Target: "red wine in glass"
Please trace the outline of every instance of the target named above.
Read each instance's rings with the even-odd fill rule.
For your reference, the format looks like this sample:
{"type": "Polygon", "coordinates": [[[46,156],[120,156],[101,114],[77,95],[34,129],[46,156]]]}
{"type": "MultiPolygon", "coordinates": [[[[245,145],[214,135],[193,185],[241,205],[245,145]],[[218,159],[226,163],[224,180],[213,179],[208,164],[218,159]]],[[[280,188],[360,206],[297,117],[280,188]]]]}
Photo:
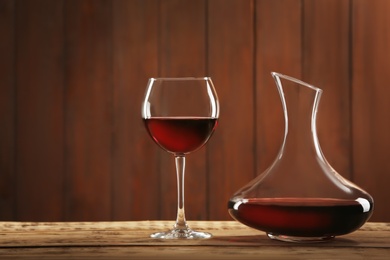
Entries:
{"type": "Polygon", "coordinates": [[[168,152],[176,154],[186,154],[197,150],[207,143],[217,125],[217,118],[197,117],[152,117],[143,120],[150,135],[156,143],[168,152]]]}

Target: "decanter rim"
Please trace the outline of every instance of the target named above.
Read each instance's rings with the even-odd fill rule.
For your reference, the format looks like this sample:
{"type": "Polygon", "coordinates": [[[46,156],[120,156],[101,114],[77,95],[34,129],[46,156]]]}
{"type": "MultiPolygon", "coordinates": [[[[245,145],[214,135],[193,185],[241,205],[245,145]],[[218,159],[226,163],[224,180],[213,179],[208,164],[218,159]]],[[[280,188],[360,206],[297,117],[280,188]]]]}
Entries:
{"type": "Polygon", "coordinates": [[[283,78],[305,86],[309,88],[314,90],[315,91],[322,93],[323,91],[322,89],[310,84],[296,78],[286,75],[276,72],[271,72],[271,75],[275,78],[283,78]]]}

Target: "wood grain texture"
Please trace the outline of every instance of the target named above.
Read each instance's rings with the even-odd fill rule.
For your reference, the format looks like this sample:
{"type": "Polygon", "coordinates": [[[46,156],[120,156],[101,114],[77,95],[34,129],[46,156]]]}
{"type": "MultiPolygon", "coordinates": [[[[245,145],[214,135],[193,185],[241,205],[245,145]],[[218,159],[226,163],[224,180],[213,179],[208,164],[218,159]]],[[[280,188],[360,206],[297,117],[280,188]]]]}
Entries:
{"type": "Polygon", "coordinates": [[[213,238],[205,240],[169,240],[164,242],[150,238],[149,234],[158,230],[170,228],[171,221],[138,221],[134,222],[53,222],[49,223],[37,222],[0,222],[0,258],[12,259],[16,257],[23,257],[23,259],[33,259],[38,256],[42,259],[70,259],[100,258],[121,259],[126,258],[139,259],[167,258],[180,259],[238,259],[299,259],[327,259],[331,258],[352,259],[361,259],[365,257],[372,259],[386,259],[390,250],[389,236],[390,228],[389,223],[367,223],[359,230],[347,235],[338,237],[331,242],[310,244],[303,244],[289,243],[271,240],[262,232],[247,227],[235,221],[193,221],[189,223],[197,229],[212,232],[213,238]]]}
{"type": "MultiPolygon", "coordinates": [[[[150,238],[149,235],[154,232],[171,228],[172,221],[113,221],[111,222],[0,222],[1,232],[0,248],[16,247],[87,246],[121,246],[119,245],[138,246],[145,245],[156,246],[161,245],[162,241],[157,239],[150,238]]],[[[210,239],[201,240],[167,240],[162,243],[166,246],[193,246],[197,245],[222,246],[248,246],[275,245],[281,247],[290,247],[298,244],[282,242],[269,239],[264,232],[250,228],[236,221],[189,221],[190,225],[198,230],[211,232],[214,236],[210,239]]],[[[390,249],[389,238],[390,227],[389,223],[371,222],[367,222],[363,227],[352,233],[343,236],[337,237],[332,241],[328,243],[319,243],[313,244],[317,247],[340,247],[344,246],[360,248],[369,247],[386,248],[390,249]]]]}
{"type": "Polygon", "coordinates": [[[351,149],[351,103],[350,60],[351,60],[349,48],[350,48],[350,0],[345,0],[315,1],[307,0],[303,2],[304,17],[303,18],[303,54],[302,79],[307,82],[323,90],[321,101],[319,108],[317,124],[318,136],[322,150],[329,163],[343,176],[349,179],[353,178],[351,163],[352,158],[351,149]]]}
{"type": "Polygon", "coordinates": [[[242,247],[232,246],[228,248],[220,247],[211,247],[212,251],[209,251],[211,246],[184,247],[181,251],[174,247],[161,247],[139,246],[130,247],[116,246],[110,247],[82,247],[60,248],[33,248],[1,249],[3,254],[0,259],[50,259],[54,260],[63,259],[108,259],[135,259],[185,259],[229,259],[236,260],[238,256],[242,260],[249,259],[288,259],[292,260],[301,259],[305,260],[318,259],[336,259],[340,257],[353,260],[356,259],[363,259],[384,260],[388,259],[388,249],[378,248],[367,248],[363,250],[359,249],[339,248],[336,250],[333,248],[321,248],[313,250],[313,248],[305,247],[301,249],[289,248],[286,247],[279,249],[275,252],[275,246],[257,247],[242,247]]]}
{"type": "Polygon", "coordinates": [[[352,116],[353,122],[353,162],[354,180],[369,192],[374,198],[376,205],[372,219],[374,220],[390,218],[390,213],[388,203],[389,194],[388,184],[390,180],[390,169],[389,154],[390,138],[389,134],[390,124],[390,118],[388,114],[390,107],[388,89],[390,82],[388,75],[390,66],[390,54],[384,50],[390,45],[390,19],[387,14],[390,9],[390,1],[377,1],[371,2],[358,0],[353,2],[353,58],[354,62],[352,66],[353,74],[352,116]]]}
{"type": "Polygon", "coordinates": [[[16,13],[16,78],[16,127],[15,131],[16,137],[16,166],[15,170],[16,190],[16,200],[15,209],[18,219],[38,220],[44,215],[47,220],[63,219],[63,178],[64,166],[63,162],[64,150],[63,71],[63,38],[62,1],[18,1],[16,13]]]}
{"type": "Polygon", "coordinates": [[[119,220],[139,220],[158,216],[163,202],[158,200],[163,199],[160,195],[158,172],[159,172],[158,156],[162,151],[151,139],[148,135],[141,119],[141,105],[148,79],[157,75],[158,67],[158,29],[159,7],[154,0],[141,0],[137,1],[113,1],[113,23],[112,27],[113,35],[113,83],[113,150],[112,157],[113,163],[112,174],[112,218],[119,220]]]}
{"type": "Polygon", "coordinates": [[[277,72],[301,79],[302,73],[302,9],[300,0],[275,0],[277,1],[268,0],[256,1],[256,92],[256,141],[257,156],[256,159],[256,173],[259,174],[269,167],[275,159],[282,143],[285,124],[284,119],[281,100],[274,81],[270,72],[277,72]]]}
{"type": "Polygon", "coordinates": [[[0,175],[0,219],[15,219],[14,209],[15,201],[15,177],[14,173],[15,169],[15,122],[16,118],[15,113],[16,96],[15,85],[15,42],[15,3],[7,0],[0,0],[0,34],[3,38],[0,42],[0,80],[1,84],[0,91],[0,175]]]}
{"type": "Polygon", "coordinates": [[[111,178],[112,162],[111,157],[112,111],[113,94],[112,89],[112,67],[111,63],[112,55],[111,26],[111,1],[100,0],[96,1],[65,1],[65,39],[66,45],[65,74],[66,78],[65,99],[65,128],[66,136],[65,183],[66,209],[65,218],[71,220],[81,219],[86,220],[107,220],[111,218],[111,178]]]}
{"type": "Polygon", "coordinates": [[[388,84],[390,22],[387,14],[390,10],[388,0],[154,0],[0,0],[0,220],[112,220],[175,219],[177,192],[174,161],[171,155],[161,150],[148,136],[141,121],[140,108],[148,77],[212,76],[221,105],[221,123],[207,145],[187,158],[186,190],[186,213],[189,220],[230,219],[225,205],[234,192],[270,166],[280,148],[284,126],[280,97],[270,73],[275,71],[302,79],[324,90],[319,110],[318,127],[320,142],[325,156],[337,171],[371,193],[375,199],[374,221],[390,221],[390,209],[387,202],[388,194],[389,151],[388,84]]]}
{"type": "Polygon", "coordinates": [[[208,183],[208,204],[211,219],[230,219],[227,210],[227,202],[234,192],[254,177],[255,144],[254,139],[254,49],[254,7],[252,1],[244,1],[230,0],[228,1],[209,1],[208,6],[208,67],[209,75],[213,78],[220,101],[221,111],[218,128],[208,145],[209,160],[208,183]]]}

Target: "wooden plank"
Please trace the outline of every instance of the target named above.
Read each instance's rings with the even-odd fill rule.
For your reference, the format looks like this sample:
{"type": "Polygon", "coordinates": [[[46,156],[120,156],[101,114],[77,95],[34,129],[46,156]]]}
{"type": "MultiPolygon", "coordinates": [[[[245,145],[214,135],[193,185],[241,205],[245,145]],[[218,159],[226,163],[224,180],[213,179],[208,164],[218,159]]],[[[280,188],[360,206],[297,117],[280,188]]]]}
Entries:
{"type": "Polygon", "coordinates": [[[66,156],[65,167],[66,171],[65,182],[66,188],[65,192],[66,200],[66,220],[107,220],[111,218],[111,172],[112,168],[111,155],[112,113],[112,49],[111,40],[112,32],[111,1],[102,0],[90,1],[80,1],[74,0],[64,2],[65,14],[65,27],[66,57],[65,62],[66,80],[65,98],[66,128],[66,156]]]}
{"type": "Polygon", "coordinates": [[[245,260],[250,259],[256,260],[261,259],[290,259],[294,260],[299,259],[305,260],[318,259],[361,259],[385,260],[388,259],[389,249],[375,248],[366,248],[363,250],[356,250],[356,248],[339,248],[336,250],[332,248],[315,248],[305,247],[297,249],[286,248],[278,249],[273,246],[244,248],[235,246],[227,247],[211,247],[207,246],[187,247],[180,248],[174,247],[153,247],[147,246],[127,247],[120,246],[118,247],[96,247],[46,248],[2,249],[0,259],[49,259],[53,260],[62,259],[128,259],[129,255],[133,259],[231,259],[236,260],[237,258],[245,260]]]}
{"type": "Polygon", "coordinates": [[[329,242],[309,244],[289,243],[269,239],[264,233],[253,229],[234,221],[193,221],[189,223],[194,229],[210,231],[214,236],[210,239],[202,240],[170,240],[164,241],[152,239],[147,235],[156,230],[167,229],[171,227],[171,221],[137,221],[133,222],[31,222],[0,222],[0,259],[60,259],[129,259],[184,259],[316,259],[387,259],[390,252],[390,243],[389,239],[390,227],[389,223],[367,223],[359,230],[347,235],[338,237],[329,242]]]}
{"type": "MultiPolygon", "coordinates": [[[[159,77],[201,77],[206,76],[206,57],[205,59],[206,46],[205,1],[189,1],[171,0],[160,2],[159,38],[159,77]]],[[[185,185],[185,204],[187,219],[192,219],[197,220],[207,218],[207,207],[206,203],[207,168],[205,147],[188,155],[186,162],[185,185]]],[[[160,155],[160,201],[155,203],[161,203],[161,219],[175,219],[177,207],[177,196],[176,173],[173,156],[161,150],[160,155]]]]}
{"type": "Polygon", "coordinates": [[[223,123],[205,148],[189,156],[187,180],[187,219],[226,218],[225,198],[271,164],[279,150],[284,125],[279,97],[270,72],[276,71],[303,79],[325,90],[321,103],[319,120],[320,141],[326,157],[339,172],[364,188],[374,196],[376,205],[373,220],[390,220],[387,204],[388,162],[387,157],[389,119],[385,114],[388,110],[386,70],[389,66],[387,49],[389,31],[387,14],[389,4],[387,0],[369,1],[363,0],[343,1],[258,0],[252,2],[255,15],[229,19],[215,11],[220,7],[224,14],[248,13],[247,9],[230,10],[238,6],[247,6],[247,2],[189,1],[105,1],[10,1],[0,0],[0,30],[2,37],[0,44],[1,105],[0,154],[0,217],[27,220],[62,219],[62,196],[67,196],[67,219],[92,219],[92,215],[99,219],[158,218],[174,219],[176,210],[176,181],[172,156],[158,150],[136,121],[140,99],[144,92],[146,78],[150,76],[171,76],[216,74],[215,84],[221,98],[223,123]],[[233,124],[223,127],[231,114],[238,118],[240,106],[233,111],[230,99],[235,95],[250,96],[245,84],[246,93],[226,92],[224,71],[228,71],[234,79],[252,83],[254,100],[238,97],[249,101],[243,105],[243,110],[253,107],[255,124],[249,138],[242,137],[243,143],[228,141],[232,134],[249,128],[233,124]],[[247,48],[249,29],[218,31],[219,26],[236,28],[254,18],[253,37],[254,76],[249,68],[248,53],[244,50],[229,49],[232,45],[247,48]],[[237,145],[246,149],[240,149],[240,158],[224,158],[220,147],[237,145]],[[130,38],[134,35],[141,36],[143,26],[136,27],[140,21],[149,23],[143,39],[130,38]],[[156,195],[147,194],[137,186],[158,193],[161,201],[153,201],[156,195]],[[151,182],[164,180],[160,187],[143,183],[152,178],[151,182]],[[232,62],[220,63],[228,57],[241,64],[233,68],[232,62]],[[226,42],[214,42],[211,48],[211,40],[222,37],[226,42]],[[11,194],[18,183],[17,199],[11,194]],[[207,205],[205,201],[214,196],[216,201],[207,205]],[[134,201],[150,201],[150,207],[134,201]],[[124,104],[126,95],[130,95],[131,102],[124,104]],[[67,107],[65,127],[63,106],[67,107]],[[66,171],[67,177],[64,184],[62,171],[66,171]],[[140,59],[141,55],[148,55],[148,61],[140,59]],[[68,103],[63,103],[63,88],[68,103]],[[139,51],[144,41],[145,52],[139,51]],[[153,31],[156,22],[160,31],[153,31]],[[255,147],[249,149],[251,142],[256,142],[255,147]],[[247,170],[246,162],[255,171],[247,170]],[[347,59],[353,67],[346,68],[347,59]],[[220,179],[224,182],[218,192],[220,179]],[[125,120],[125,109],[130,116],[125,120]],[[134,138],[125,135],[128,130],[134,138]],[[153,50],[157,43],[159,51],[153,50]]]}
{"type": "MultiPolygon", "coordinates": [[[[113,1],[113,53],[114,103],[113,168],[112,174],[113,182],[113,195],[112,200],[114,220],[125,220],[158,219],[160,209],[164,203],[159,201],[159,179],[157,175],[159,171],[158,156],[160,149],[149,137],[141,119],[141,107],[148,79],[157,75],[158,55],[158,13],[159,2],[154,0],[139,0],[135,1],[113,1]]],[[[164,196],[160,199],[165,200],[164,196]]]]}
{"type": "Polygon", "coordinates": [[[208,150],[208,163],[209,167],[208,176],[208,206],[210,219],[231,219],[227,210],[227,202],[236,190],[242,186],[254,176],[255,155],[254,138],[254,68],[254,7],[252,1],[244,1],[230,0],[228,1],[209,1],[208,6],[208,72],[214,81],[220,101],[221,110],[218,128],[209,143],[208,150]]]}
{"type": "Polygon", "coordinates": [[[302,25],[301,1],[297,0],[261,0],[256,2],[256,83],[255,87],[256,103],[256,170],[257,174],[261,173],[272,164],[276,157],[282,143],[283,134],[285,125],[281,101],[274,81],[270,73],[274,71],[294,77],[301,78],[302,74],[302,25]]]}
{"type": "Polygon", "coordinates": [[[319,140],[323,153],[333,168],[346,178],[352,179],[351,150],[351,117],[350,61],[350,9],[350,0],[321,0],[317,1],[305,0],[303,4],[304,15],[303,20],[303,72],[302,79],[307,82],[323,90],[323,94],[320,103],[317,120],[317,131],[319,140]]]}
{"type": "Polygon", "coordinates": [[[0,0],[0,34],[3,38],[0,42],[0,89],[0,173],[0,219],[5,220],[10,220],[14,219],[15,191],[15,118],[15,64],[15,25],[14,21],[15,17],[15,1],[0,0]]]}
{"type": "Polygon", "coordinates": [[[64,139],[63,87],[63,30],[62,2],[58,1],[43,0],[41,1],[21,1],[17,2],[16,19],[16,96],[16,111],[17,115],[16,124],[16,158],[17,162],[16,169],[16,220],[61,220],[63,213],[63,173],[64,139]]]}
{"type": "MultiPolygon", "coordinates": [[[[275,84],[268,73],[274,71],[289,75],[308,82],[320,87],[315,83],[330,84],[331,97],[329,101],[330,107],[323,120],[318,123],[325,122],[331,126],[334,131],[326,132],[320,131],[320,143],[325,137],[330,138],[329,142],[325,142],[325,148],[337,151],[336,158],[343,167],[336,164],[337,169],[342,169],[344,173],[350,174],[349,139],[350,130],[348,126],[350,113],[349,106],[349,58],[348,51],[349,43],[348,32],[349,26],[348,11],[348,1],[259,1],[257,15],[258,19],[257,60],[258,67],[256,76],[259,86],[257,98],[258,146],[259,159],[258,170],[262,171],[272,163],[281,144],[282,131],[284,128],[284,124],[279,94],[278,96],[275,84]],[[332,14],[332,21],[328,23],[329,18],[328,14],[332,14]],[[337,52],[333,57],[329,52],[337,52]],[[327,71],[322,77],[321,71],[327,71]],[[336,129],[341,134],[335,134],[336,129]],[[334,105],[335,99],[338,106],[334,105]],[[334,116],[342,113],[339,117],[334,116]]],[[[305,182],[297,183],[293,185],[306,185],[311,182],[308,178],[305,182]]],[[[319,113],[321,119],[321,109],[325,106],[321,105],[319,113]]],[[[312,182],[318,180],[314,174],[312,182]]]]}
{"type": "MultiPolygon", "coordinates": [[[[112,221],[109,222],[0,222],[0,248],[15,247],[67,247],[76,246],[80,247],[97,246],[161,246],[163,241],[150,238],[149,234],[158,230],[171,228],[171,221],[112,221]]],[[[188,246],[240,246],[245,248],[263,246],[275,246],[279,248],[299,248],[305,244],[281,242],[269,239],[264,232],[253,229],[235,221],[189,221],[190,225],[198,230],[209,231],[214,235],[211,239],[201,240],[165,240],[163,246],[174,246],[178,248],[188,246]]],[[[332,241],[322,243],[306,244],[310,248],[340,248],[344,247],[355,248],[385,248],[390,249],[389,237],[390,229],[389,223],[382,223],[368,222],[361,229],[346,235],[337,237],[332,241]]]]}
{"type": "Polygon", "coordinates": [[[390,139],[389,135],[390,119],[388,112],[390,108],[390,103],[388,99],[390,93],[388,87],[390,83],[388,68],[390,67],[390,54],[387,50],[390,43],[390,18],[388,14],[390,7],[390,1],[367,1],[355,0],[353,4],[352,52],[353,58],[352,78],[353,86],[352,100],[353,118],[352,124],[354,180],[365,189],[374,197],[375,207],[372,219],[376,221],[390,219],[390,210],[388,200],[388,184],[390,180],[390,166],[389,155],[390,139]]]}

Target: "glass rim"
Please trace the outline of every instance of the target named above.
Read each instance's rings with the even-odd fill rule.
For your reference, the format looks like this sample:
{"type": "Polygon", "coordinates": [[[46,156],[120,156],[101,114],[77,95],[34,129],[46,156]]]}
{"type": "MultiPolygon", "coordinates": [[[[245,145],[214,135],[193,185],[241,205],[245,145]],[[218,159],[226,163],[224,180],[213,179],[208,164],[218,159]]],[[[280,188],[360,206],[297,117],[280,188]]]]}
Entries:
{"type": "Polygon", "coordinates": [[[152,77],[148,79],[151,80],[156,81],[161,80],[173,81],[186,80],[211,80],[211,77],[207,76],[203,77],[152,77]]]}

